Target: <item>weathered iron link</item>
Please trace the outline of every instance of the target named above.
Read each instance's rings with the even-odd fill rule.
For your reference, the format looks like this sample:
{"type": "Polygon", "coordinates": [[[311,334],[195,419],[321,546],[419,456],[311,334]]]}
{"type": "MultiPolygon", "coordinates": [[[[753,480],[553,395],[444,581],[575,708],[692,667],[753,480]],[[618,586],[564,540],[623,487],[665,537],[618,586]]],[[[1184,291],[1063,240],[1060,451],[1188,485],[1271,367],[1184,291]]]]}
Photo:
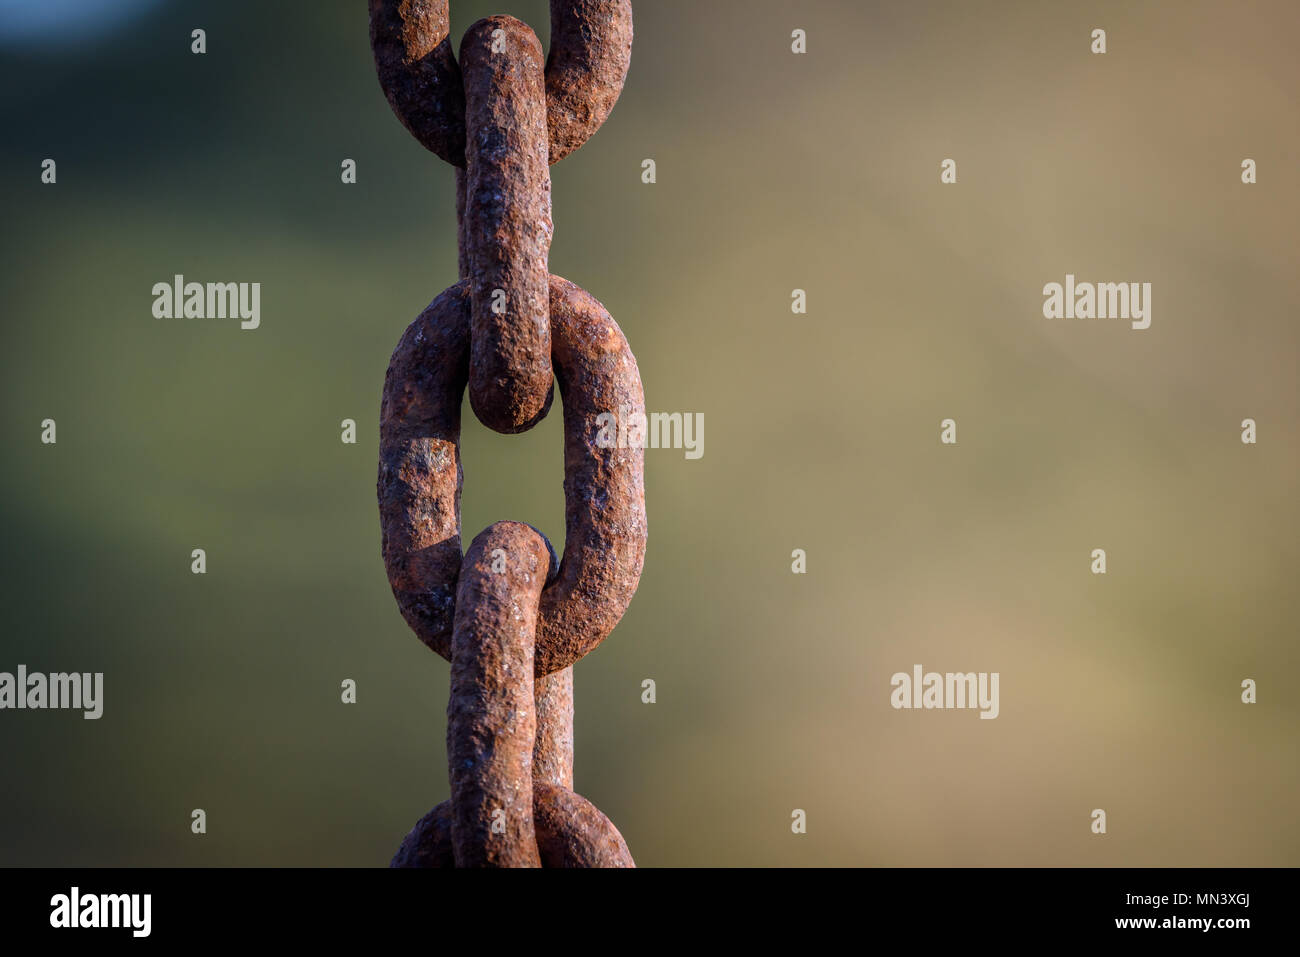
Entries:
{"type": "Polygon", "coordinates": [[[450,30],[449,6],[447,0],[368,0],[370,41],[380,83],[394,113],[418,142],[454,166],[464,167],[465,124],[464,119],[464,95],[460,71],[456,63],[448,37],[450,30]]]}
{"type": "Polygon", "coordinates": [[[582,146],[610,115],[622,91],[630,62],[633,34],[631,0],[550,0],[551,37],[546,69],[546,84],[549,142],[549,162],[553,164],[582,146]]]}
{"type": "MultiPolygon", "coordinates": [[[[636,866],[621,835],[607,817],[586,799],[571,790],[536,781],[534,785],[533,820],[541,866],[545,868],[627,868],[636,866]]],[[[405,837],[390,866],[396,868],[455,868],[451,833],[452,801],[445,801],[425,815],[405,837]]]]}
{"type": "MultiPolygon", "coordinates": [[[[417,141],[455,167],[465,166],[465,104],[461,73],[451,50],[449,0],[369,0],[371,43],[380,83],[395,114],[417,141]]],[[[550,164],[579,148],[606,120],[621,93],[630,61],[633,34],[631,0],[550,0],[551,47],[545,70],[550,164]]]]}
{"type": "MultiPolygon", "coordinates": [[[[617,325],[597,300],[569,281],[550,276],[552,357],[563,403],[565,458],[566,541],[557,576],[542,590],[534,672],[542,677],[573,664],[603,641],[619,621],[635,593],[644,559],[647,531],[644,498],[644,450],[638,447],[602,447],[597,416],[624,408],[626,415],[645,414],[638,365],[617,325]]],[[[459,447],[461,404],[467,381],[469,354],[469,305],[466,281],[446,289],[406,330],[389,364],[381,406],[379,492],[384,557],[389,579],[403,617],[425,644],[450,661],[456,582],[460,567],[460,494],[463,478],[459,447]]]]}
{"type": "Polygon", "coordinates": [[[537,531],[520,523],[499,521],[475,537],[462,563],[457,591],[447,730],[447,748],[453,809],[452,834],[455,862],[460,866],[541,866],[533,826],[533,752],[536,736],[534,704],[533,653],[539,597],[550,565],[550,548],[537,531]]]}
{"type": "Polygon", "coordinates": [[[500,433],[527,431],[548,413],[553,396],[548,309],[548,255],[552,234],[550,173],[547,164],[546,110],[541,45],[531,28],[511,17],[499,16],[478,21],[465,33],[460,49],[465,93],[467,138],[464,212],[460,227],[471,283],[472,320],[469,389],[471,406],[481,422],[500,433]]]}
{"type": "Polygon", "coordinates": [[[456,166],[459,282],[446,290],[408,327],[390,361],[383,394],[378,488],[386,569],[401,612],[421,640],[453,663],[446,735],[452,797],[420,819],[392,860],[394,867],[505,866],[634,867],[619,830],[573,788],[573,663],[599,644],[620,620],[638,584],[646,542],[642,450],[600,440],[602,413],[645,414],[639,371],[622,333],[600,303],[577,286],[547,272],[552,227],[548,165],[577,148],[604,122],[619,96],[631,56],[631,0],[551,0],[552,45],[544,68],[538,37],[520,21],[504,16],[477,21],[463,36],[459,67],[450,52],[447,0],[370,0],[371,39],[381,84],[395,113],[421,143],[456,166]],[[563,562],[540,531],[518,522],[497,522],[478,536],[462,559],[460,552],[460,409],[467,387],[476,417],[499,433],[525,431],[546,415],[555,382],[564,403],[566,538],[563,562]]]}
{"type": "Polygon", "coordinates": [[[634,861],[621,834],[608,818],[585,798],[569,789],[534,781],[534,825],[539,854],[544,867],[635,867],[634,861]]]}

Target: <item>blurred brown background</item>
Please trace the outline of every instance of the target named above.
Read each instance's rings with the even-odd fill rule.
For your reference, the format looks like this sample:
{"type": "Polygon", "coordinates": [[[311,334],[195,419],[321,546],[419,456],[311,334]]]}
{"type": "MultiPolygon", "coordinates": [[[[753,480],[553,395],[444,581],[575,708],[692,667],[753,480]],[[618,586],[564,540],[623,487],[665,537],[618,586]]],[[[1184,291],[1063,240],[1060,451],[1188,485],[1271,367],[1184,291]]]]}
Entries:
{"type": "MultiPolygon", "coordinates": [[[[638,358],[650,410],[704,413],[705,456],[647,452],[650,546],[640,589],[623,624],[576,669],[577,788],[617,823],[640,865],[1297,865],[1297,338],[1297,5],[1292,3],[638,2],[631,75],[614,116],[584,148],[555,167],[552,270],[594,293],[622,325],[638,358]],[[891,710],[889,676],[918,664],[937,671],[1000,671],[1001,715],[891,710]],[[1070,272],[1082,280],[1152,282],[1153,325],[1043,319],[1041,286],[1070,272]],[[957,420],[959,445],[940,445],[939,422],[957,420]],[[1244,677],[1259,681],[1259,704],[1239,702],[1244,677]],[[1240,184],[1242,158],[1258,161],[1258,185],[1240,184]],[[956,159],[958,184],[939,185],[939,163],[956,159]],[[808,574],[790,574],[791,549],[807,549],[808,574]],[[789,312],[794,287],[808,290],[808,315],[789,312]],[[1239,442],[1244,417],[1258,420],[1258,445],[1239,442]],[[1108,834],[1090,833],[1091,809],[1108,811],[1108,834]],[[1089,574],[1096,547],[1107,549],[1109,574],[1089,574]],[[791,834],[791,809],[807,810],[808,834],[791,834]],[[1108,53],[1088,52],[1093,28],[1107,30],[1108,53]],[[790,53],[791,29],[807,30],[808,53],[790,53]],[[645,677],[657,681],[658,704],[640,703],[645,677]],[[657,160],[658,183],[640,183],[645,157],[657,160]]],[[[0,9],[4,307],[0,417],[0,594],[6,613],[0,670],[105,671],[105,715],[98,723],[67,712],[0,712],[0,864],[385,865],[414,820],[448,795],[444,747],[447,667],[403,625],[383,574],[375,493],[378,405],[385,367],[403,327],[456,276],[452,174],[393,118],[372,72],[364,4],[132,3],[103,23],[62,0],[54,28],[0,9]],[[261,281],[262,327],[152,318],[150,286],[178,272],[198,281],[261,281]],[[42,418],[58,419],[58,446],[39,444],[42,418]],[[189,573],[191,548],[207,548],[208,575],[189,573]],[[359,421],[358,445],[339,443],[342,418],[359,421]],[[208,30],[208,54],[189,54],[192,28],[208,30]],[[58,160],[58,185],[38,182],[45,156],[58,160]],[[358,681],[358,704],[338,703],[343,678],[358,681]],[[342,159],[358,161],[358,184],[339,183],[342,159]],[[189,833],[194,807],[208,811],[208,834],[189,833]]],[[[529,520],[563,546],[559,413],[523,437],[496,436],[466,415],[464,541],[495,519],[529,520]]],[[[455,0],[453,36],[484,14],[509,11],[546,32],[545,3],[455,0]]]]}

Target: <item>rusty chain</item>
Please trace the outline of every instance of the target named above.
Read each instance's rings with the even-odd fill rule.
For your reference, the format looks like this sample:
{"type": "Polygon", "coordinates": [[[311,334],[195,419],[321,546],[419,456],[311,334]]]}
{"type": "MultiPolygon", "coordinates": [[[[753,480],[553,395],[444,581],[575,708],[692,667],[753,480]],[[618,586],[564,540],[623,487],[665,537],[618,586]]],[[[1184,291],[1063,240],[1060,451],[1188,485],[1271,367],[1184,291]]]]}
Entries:
{"type": "Polygon", "coordinates": [[[573,789],[572,665],[604,640],[621,618],[637,588],[647,543],[642,449],[598,444],[597,416],[617,408],[644,414],[642,386],[635,360],[618,325],[592,295],[547,270],[552,227],[549,165],[581,146],[607,118],[620,94],[631,55],[631,0],[551,0],[551,52],[543,67],[541,44],[529,26],[509,16],[489,17],[472,25],[461,40],[459,61],[450,53],[448,0],[369,0],[371,42],[381,86],[398,118],[421,144],[456,167],[459,275],[406,329],[388,365],[381,408],[378,490],[386,571],[399,609],[420,640],[452,663],[446,739],[451,796],[416,823],[391,862],[396,867],[505,866],[634,866],[626,845],[614,824],[573,789]],[[496,522],[478,535],[462,558],[460,542],[460,410],[466,390],[478,420],[502,434],[526,431],[548,413],[557,381],[564,408],[566,536],[562,561],[542,533],[521,522],[496,522]]]}

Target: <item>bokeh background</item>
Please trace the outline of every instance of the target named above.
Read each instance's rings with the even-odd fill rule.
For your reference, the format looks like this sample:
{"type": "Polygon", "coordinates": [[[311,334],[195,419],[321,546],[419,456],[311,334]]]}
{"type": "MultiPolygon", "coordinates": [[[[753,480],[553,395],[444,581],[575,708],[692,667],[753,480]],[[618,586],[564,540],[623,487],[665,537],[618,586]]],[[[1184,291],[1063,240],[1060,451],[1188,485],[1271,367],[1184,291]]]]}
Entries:
{"type": "MultiPolygon", "coordinates": [[[[1297,656],[1297,159],[1300,8],[1291,3],[637,2],[633,64],[618,109],[585,148],[555,167],[553,271],[592,291],[622,325],[638,358],[650,410],[704,413],[705,456],[647,452],[650,547],[639,592],[620,628],[576,669],[577,788],[618,824],[640,865],[1298,865],[1297,656]],[[1044,320],[1041,287],[1070,271],[1083,280],[1152,282],[1153,326],[1044,320]],[[890,709],[890,674],[924,668],[1001,672],[1001,717],[890,709]],[[1109,53],[1089,53],[1092,28],[1107,29],[1109,53]],[[958,184],[939,185],[943,158],[958,161],[958,184]],[[1242,158],[1258,161],[1258,185],[1240,184],[1242,158]],[[1242,418],[1258,420],[1258,445],[1240,443],[1242,418]],[[1259,681],[1258,705],[1239,702],[1244,677],[1259,681]],[[958,446],[938,442],[945,417],[958,421],[958,446]],[[1108,550],[1108,575],[1089,574],[1095,547],[1108,550]],[[808,290],[808,315],[790,314],[794,287],[808,290]],[[808,31],[807,55],[790,53],[791,29],[808,31]],[[791,549],[807,549],[807,575],[791,574],[791,549]],[[1091,809],[1108,811],[1106,836],[1090,833],[1091,809]],[[792,809],[807,811],[807,835],[791,834],[792,809]],[[658,703],[641,703],[642,679],[656,679],[658,703]],[[657,160],[657,184],[640,182],[645,157],[657,160]]],[[[0,712],[0,865],[385,865],[412,823],[448,794],[444,744],[448,667],[403,624],[384,578],[375,492],[378,404],[386,363],[405,325],[456,276],[452,171],[408,136],[389,110],[373,72],[364,3],[1,1],[0,8],[0,198],[4,319],[0,363],[1,670],[105,672],[105,713],[97,723],[72,712],[0,712]],[[153,319],[151,286],[178,273],[199,281],[261,281],[263,325],[153,319]],[[44,417],[58,420],[58,445],[38,441],[44,417]],[[208,834],[190,834],[190,809],[206,809],[208,834]],[[43,158],[57,159],[58,185],[39,183],[43,158]],[[358,420],[358,444],[340,443],[341,419],[358,420]],[[207,549],[208,574],[190,574],[193,547],[207,549]],[[342,679],[358,681],[358,704],[339,703],[342,679]],[[193,28],[207,30],[207,55],[189,53],[193,28]],[[340,183],[342,159],[357,160],[358,184],[340,183]]],[[[560,415],[523,437],[497,436],[466,415],[464,542],[495,519],[528,520],[563,545],[560,415]]],[[[453,37],[480,16],[507,11],[548,32],[539,0],[454,0],[453,37]]]]}

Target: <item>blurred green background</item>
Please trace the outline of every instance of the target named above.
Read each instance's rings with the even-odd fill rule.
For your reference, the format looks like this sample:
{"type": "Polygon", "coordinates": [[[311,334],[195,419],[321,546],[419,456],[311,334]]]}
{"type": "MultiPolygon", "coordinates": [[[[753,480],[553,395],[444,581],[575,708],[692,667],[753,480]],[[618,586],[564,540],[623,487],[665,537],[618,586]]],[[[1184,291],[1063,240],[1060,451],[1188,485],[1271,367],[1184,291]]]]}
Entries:
{"type": "MultiPolygon", "coordinates": [[[[576,669],[576,787],[617,823],[640,865],[1300,865],[1297,655],[1297,114],[1294,3],[638,2],[632,67],[618,109],[585,148],[555,167],[552,270],[591,291],[621,324],[640,363],[649,410],[704,413],[705,456],[647,452],[648,555],[640,590],[620,628],[576,669]],[[1002,716],[891,710],[889,676],[918,663],[936,671],[1000,671],[1002,716]],[[1084,280],[1153,282],[1153,325],[1044,320],[1041,287],[1069,272],[1084,280]],[[1242,678],[1259,681],[1259,704],[1239,703],[1242,678]],[[1092,28],[1108,30],[1108,54],[1088,53],[1092,28]],[[1239,183],[1242,158],[1258,161],[1259,185],[1239,183]],[[1241,444],[1239,421],[1257,419],[1259,445],[1241,444]],[[1091,809],[1108,811],[1108,835],[1090,834],[1091,809]],[[945,417],[958,421],[958,446],[938,442],[945,417]],[[1109,574],[1089,574],[1095,547],[1108,550],[1109,574]],[[939,185],[943,158],[957,160],[958,184],[939,185]],[[790,574],[791,549],[807,549],[807,575],[790,574]],[[789,312],[794,287],[808,290],[808,315],[789,312]],[[808,54],[790,54],[791,29],[807,30],[808,54]],[[808,834],[791,834],[791,809],[807,810],[808,834]],[[642,679],[657,680],[658,703],[641,704],[642,679]],[[657,160],[658,183],[640,183],[645,157],[657,160]]],[[[385,865],[414,821],[448,794],[444,744],[448,667],[403,624],[384,578],[375,492],[379,395],[388,358],[405,325],[456,276],[452,172],[396,122],[373,75],[364,3],[136,2],[101,20],[59,0],[55,27],[0,3],[0,197],[3,204],[0,525],[1,670],[105,672],[104,718],[55,711],[0,712],[0,865],[385,865]],[[192,280],[262,282],[262,324],[153,319],[151,286],[178,273],[192,280]],[[190,834],[190,809],[207,810],[208,834],[190,834]],[[58,445],[38,441],[43,418],[58,420],[58,445]],[[358,444],[339,442],[341,419],[358,420],[358,444]],[[39,183],[43,158],[57,159],[58,185],[39,183]],[[190,574],[192,548],[207,549],[208,574],[190,574]],[[358,704],[339,703],[342,679],[358,681],[358,704]],[[207,30],[207,55],[189,53],[194,27],[207,30]],[[340,183],[342,159],[357,160],[358,184],[340,183]]],[[[466,412],[464,542],[495,519],[529,520],[563,547],[560,415],[523,437],[490,434],[466,412]]],[[[481,15],[508,11],[547,34],[544,2],[454,0],[453,37],[481,15]]]]}

